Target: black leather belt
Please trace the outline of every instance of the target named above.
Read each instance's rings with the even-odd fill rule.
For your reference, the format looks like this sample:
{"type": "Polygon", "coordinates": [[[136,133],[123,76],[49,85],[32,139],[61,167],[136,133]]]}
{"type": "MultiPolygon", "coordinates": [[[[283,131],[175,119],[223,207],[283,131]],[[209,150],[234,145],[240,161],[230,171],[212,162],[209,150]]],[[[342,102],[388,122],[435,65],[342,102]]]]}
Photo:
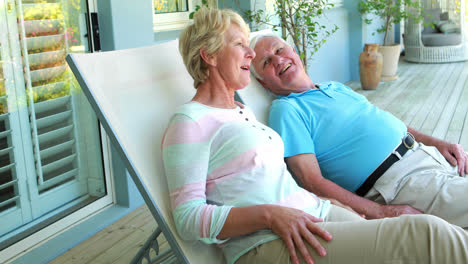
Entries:
{"type": "Polygon", "coordinates": [[[355,193],[360,196],[366,195],[369,190],[373,187],[375,183],[385,172],[391,166],[396,162],[401,159],[401,158],[408,150],[414,148],[415,140],[413,135],[407,132],[407,135],[402,139],[402,143],[380,164],[378,168],[376,168],[366,180],[358,189],[355,193]]]}

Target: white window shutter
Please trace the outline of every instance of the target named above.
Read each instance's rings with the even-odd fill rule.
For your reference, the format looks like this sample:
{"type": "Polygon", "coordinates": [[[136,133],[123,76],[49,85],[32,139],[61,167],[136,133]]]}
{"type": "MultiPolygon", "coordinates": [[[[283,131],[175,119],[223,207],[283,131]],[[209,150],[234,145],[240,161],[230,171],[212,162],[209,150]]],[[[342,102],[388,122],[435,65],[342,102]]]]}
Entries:
{"type": "MultiPolygon", "coordinates": [[[[0,50],[2,55],[0,64],[0,241],[16,235],[38,223],[84,201],[92,201],[105,195],[99,133],[97,120],[67,66],[65,57],[69,50],[69,42],[78,40],[72,39],[73,33],[68,33],[67,21],[77,18],[83,10],[77,9],[65,0],[16,0],[15,11],[8,13],[1,9],[6,7],[0,4],[0,50]],[[74,18],[63,10],[63,4],[75,12],[74,18]]],[[[86,30],[74,28],[74,32],[86,30]]]]}

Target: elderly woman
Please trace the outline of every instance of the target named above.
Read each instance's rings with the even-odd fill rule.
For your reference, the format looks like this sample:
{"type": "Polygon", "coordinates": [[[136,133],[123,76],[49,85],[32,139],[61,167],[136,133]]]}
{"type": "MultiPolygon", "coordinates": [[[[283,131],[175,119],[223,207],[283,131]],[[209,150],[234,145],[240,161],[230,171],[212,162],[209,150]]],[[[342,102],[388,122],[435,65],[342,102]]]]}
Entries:
{"type": "Polygon", "coordinates": [[[244,88],[250,81],[249,66],[256,53],[249,47],[249,29],[240,16],[233,11],[202,8],[194,15],[194,22],[181,34],[179,48],[188,71],[193,78],[196,94],[193,100],[179,107],[170,122],[163,140],[163,159],[169,187],[174,219],[179,235],[185,239],[217,244],[223,249],[227,263],[314,263],[385,263],[468,263],[467,251],[468,235],[460,228],[450,225],[438,218],[425,215],[367,221],[350,211],[334,205],[299,187],[288,172],[283,159],[283,144],[278,134],[257,121],[250,110],[234,100],[235,91],[244,88]]]}

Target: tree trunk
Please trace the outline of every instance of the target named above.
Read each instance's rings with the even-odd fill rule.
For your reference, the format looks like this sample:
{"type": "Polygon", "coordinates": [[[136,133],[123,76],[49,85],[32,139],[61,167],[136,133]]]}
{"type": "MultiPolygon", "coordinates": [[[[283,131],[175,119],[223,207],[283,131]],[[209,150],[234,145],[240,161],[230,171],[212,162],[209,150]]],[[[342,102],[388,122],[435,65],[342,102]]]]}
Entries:
{"type": "Polygon", "coordinates": [[[305,34],[304,29],[302,31],[302,44],[303,62],[304,68],[307,74],[308,74],[308,70],[307,55],[307,46],[305,34]]]}
{"type": "Polygon", "coordinates": [[[385,32],[383,45],[385,45],[383,46],[387,45],[387,40],[388,34],[390,23],[390,21],[391,17],[389,16],[388,15],[386,19],[386,23],[385,32]]]}

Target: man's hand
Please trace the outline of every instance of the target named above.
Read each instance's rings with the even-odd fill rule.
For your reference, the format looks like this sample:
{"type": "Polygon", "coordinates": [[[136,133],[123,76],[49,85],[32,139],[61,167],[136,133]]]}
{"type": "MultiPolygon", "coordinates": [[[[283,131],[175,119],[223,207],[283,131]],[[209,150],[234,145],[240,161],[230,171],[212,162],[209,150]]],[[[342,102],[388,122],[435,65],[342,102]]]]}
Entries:
{"type": "Polygon", "coordinates": [[[369,218],[375,219],[379,218],[392,217],[397,217],[404,214],[423,214],[422,212],[410,206],[406,205],[381,205],[378,215],[370,215],[369,218]]]}
{"type": "Polygon", "coordinates": [[[468,154],[464,151],[462,146],[458,144],[452,144],[444,141],[443,144],[440,144],[436,146],[439,151],[453,167],[458,165],[458,172],[460,176],[464,176],[464,175],[468,174],[468,154]]]}
{"type": "Polygon", "coordinates": [[[458,165],[458,172],[460,176],[464,176],[464,175],[468,174],[468,154],[464,151],[462,146],[458,144],[453,144],[449,142],[426,135],[420,132],[413,128],[408,127],[408,132],[414,135],[414,136],[417,141],[429,146],[435,146],[439,151],[451,165],[456,166],[458,165]]]}
{"type": "Polygon", "coordinates": [[[280,236],[285,243],[289,251],[293,263],[299,263],[296,251],[297,248],[303,256],[307,263],[314,263],[304,243],[309,243],[310,246],[315,249],[320,256],[326,256],[326,251],[315,236],[317,235],[327,241],[331,241],[332,237],[328,232],[316,224],[315,223],[324,221],[300,210],[279,206],[273,205],[271,207],[268,227],[275,233],[280,236]]]}
{"type": "Polygon", "coordinates": [[[404,214],[421,214],[421,212],[407,205],[382,205],[375,202],[359,196],[324,178],[321,174],[316,158],[314,154],[301,154],[286,158],[289,168],[293,173],[301,182],[307,190],[317,195],[326,197],[325,199],[333,198],[344,205],[343,207],[349,206],[360,215],[365,217],[367,219],[373,219],[398,216],[404,214]]]}

